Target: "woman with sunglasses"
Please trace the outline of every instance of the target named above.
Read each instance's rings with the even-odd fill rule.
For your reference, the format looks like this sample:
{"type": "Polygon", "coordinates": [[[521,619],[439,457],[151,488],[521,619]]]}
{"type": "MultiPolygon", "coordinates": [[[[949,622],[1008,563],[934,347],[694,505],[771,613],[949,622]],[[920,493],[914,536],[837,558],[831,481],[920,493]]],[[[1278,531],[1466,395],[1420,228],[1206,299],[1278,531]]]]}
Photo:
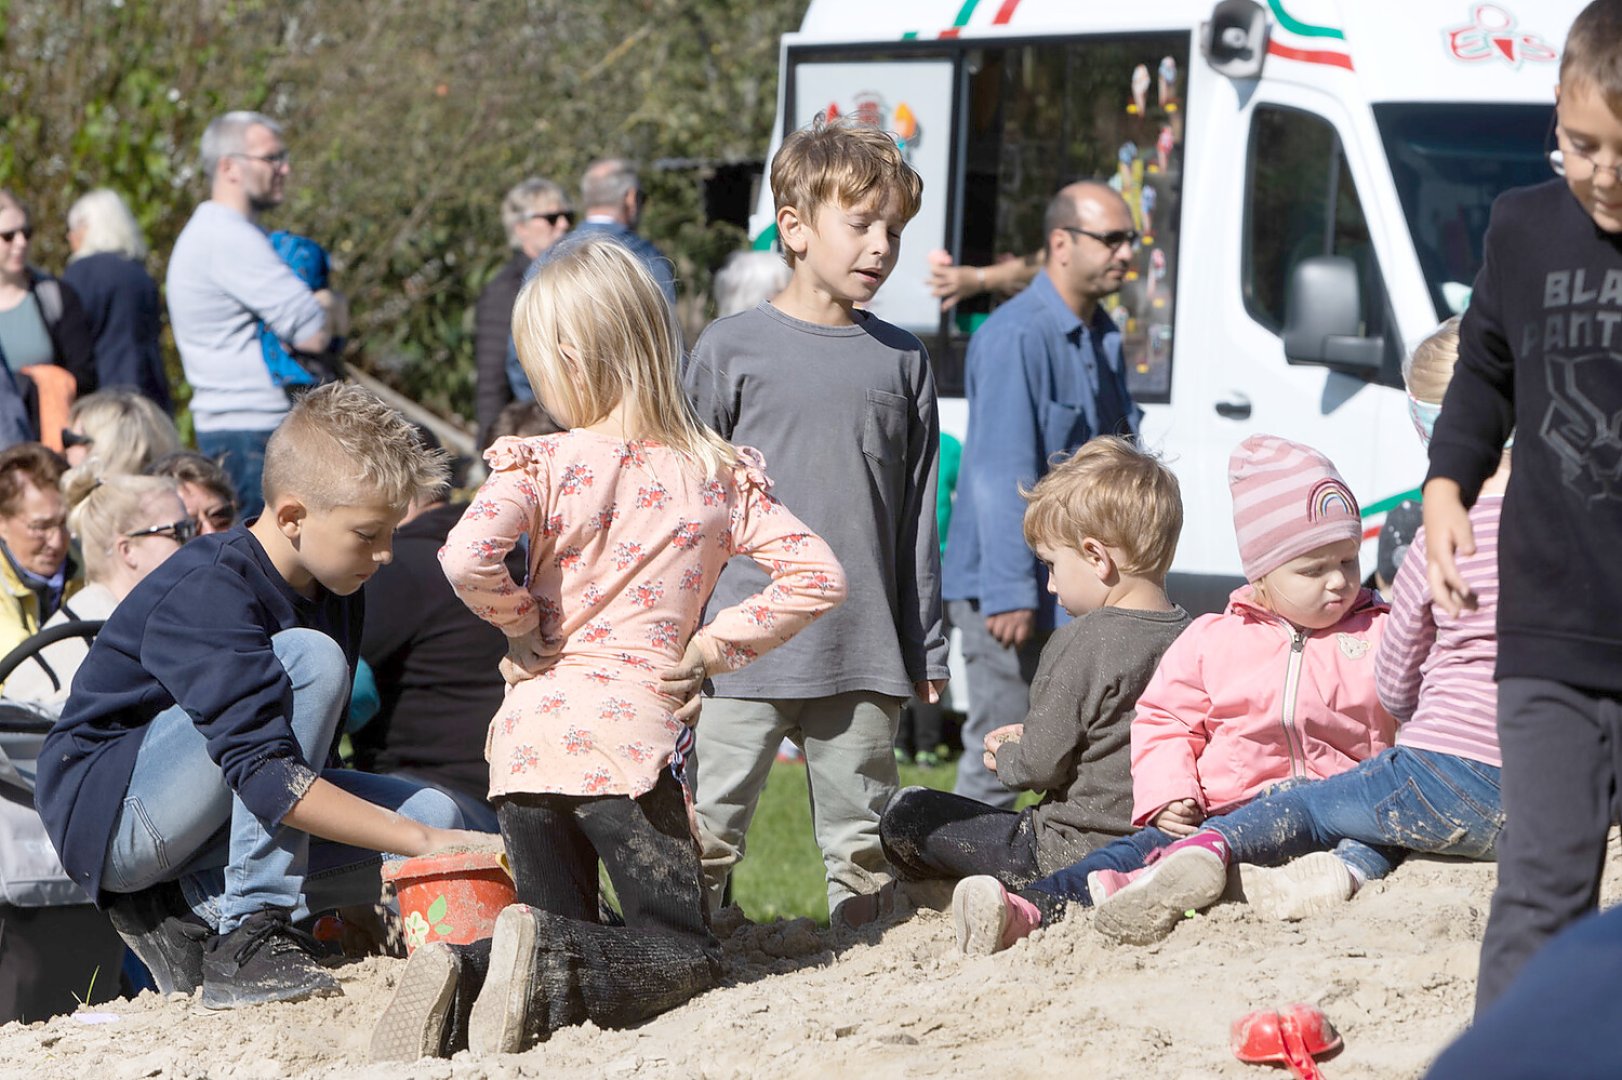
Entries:
{"type": "Polygon", "coordinates": [[[506,370],[513,309],[526,272],[535,259],[568,234],[576,216],[563,189],[551,180],[531,177],[512,187],[502,200],[501,215],[511,251],[508,261],[494,274],[478,297],[475,310],[476,414],[480,452],[493,441],[492,429],[503,407],[515,399],[506,370]]]}
{"type": "MultiPolygon", "coordinates": [[[[164,477],[103,473],[95,461],[70,471],[61,479],[68,509],[66,525],[79,546],[85,566],[85,585],[44,623],[44,629],[74,620],[105,620],[133,587],[196,534],[196,524],[188,514],[173,480],[164,477]]],[[[6,698],[36,702],[59,710],[67,698],[74,675],[88,652],[89,639],[75,637],[52,643],[18,668],[7,681],[4,688],[6,698]]]]}
{"type": "Polygon", "coordinates": [[[0,188],[0,355],[13,375],[31,366],[58,365],[75,377],[77,394],[88,394],[96,388],[91,329],[79,297],[71,287],[28,264],[34,228],[27,209],[13,193],[0,188]]]}

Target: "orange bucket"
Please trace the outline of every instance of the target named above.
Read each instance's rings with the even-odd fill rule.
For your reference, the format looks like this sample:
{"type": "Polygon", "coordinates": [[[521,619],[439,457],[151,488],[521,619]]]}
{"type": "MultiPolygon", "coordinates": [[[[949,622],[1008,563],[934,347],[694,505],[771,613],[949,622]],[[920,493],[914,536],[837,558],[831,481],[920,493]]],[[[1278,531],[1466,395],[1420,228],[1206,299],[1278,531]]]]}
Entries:
{"type": "Polygon", "coordinates": [[[491,937],[500,911],[517,900],[513,882],[498,852],[468,852],[424,856],[385,862],[382,871],[383,880],[395,888],[408,953],[429,942],[464,944],[491,937]]]}

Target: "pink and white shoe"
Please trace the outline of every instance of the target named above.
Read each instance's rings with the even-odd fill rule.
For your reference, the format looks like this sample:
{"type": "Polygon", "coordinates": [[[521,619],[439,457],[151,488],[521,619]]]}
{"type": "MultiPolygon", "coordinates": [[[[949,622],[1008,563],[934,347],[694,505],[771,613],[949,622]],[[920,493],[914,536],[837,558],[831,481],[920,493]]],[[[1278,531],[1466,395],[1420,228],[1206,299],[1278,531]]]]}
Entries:
{"type": "Polygon", "coordinates": [[[1161,941],[1189,911],[1207,907],[1219,900],[1226,886],[1229,851],[1226,841],[1215,831],[1202,831],[1153,853],[1143,869],[1126,874],[1114,871],[1096,871],[1088,877],[1089,892],[1095,906],[1094,926],[1101,934],[1117,942],[1140,945],[1161,941]]]}
{"type": "Polygon", "coordinates": [[[1041,914],[1034,904],[1015,894],[1010,894],[995,877],[981,875],[962,879],[954,890],[952,904],[953,919],[960,951],[967,955],[989,955],[1006,949],[1041,925],[1041,914]]]}

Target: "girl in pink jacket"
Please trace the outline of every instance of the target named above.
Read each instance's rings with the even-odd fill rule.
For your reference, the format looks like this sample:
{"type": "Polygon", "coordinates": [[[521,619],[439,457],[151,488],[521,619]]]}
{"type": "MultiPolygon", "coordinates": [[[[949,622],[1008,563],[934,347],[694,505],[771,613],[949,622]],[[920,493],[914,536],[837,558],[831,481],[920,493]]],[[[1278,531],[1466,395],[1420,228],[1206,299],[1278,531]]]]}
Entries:
{"type": "Polygon", "coordinates": [[[1272,436],[1248,437],[1231,455],[1229,471],[1239,549],[1249,584],[1235,591],[1224,613],[1199,617],[1168,650],[1138,703],[1131,731],[1135,824],[1147,826],[1014,895],[990,878],[970,878],[959,884],[953,905],[960,946],[971,952],[994,952],[1062,913],[1067,902],[1100,903],[1096,926],[1111,933],[1105,903],[1122,893],[1130,907],[1133,872],[1162,861],[1190,842],[1204,818],[1238,807],[1277,785],[1322,779],[1342,772],[1393,744],[1396,723],[1379,701],[1374,676],[1375,653],[1388,609],[1375,593],[1360,587],[1361,520],[1357,502],[1330,461],[1316,450],[1272,436]]]}

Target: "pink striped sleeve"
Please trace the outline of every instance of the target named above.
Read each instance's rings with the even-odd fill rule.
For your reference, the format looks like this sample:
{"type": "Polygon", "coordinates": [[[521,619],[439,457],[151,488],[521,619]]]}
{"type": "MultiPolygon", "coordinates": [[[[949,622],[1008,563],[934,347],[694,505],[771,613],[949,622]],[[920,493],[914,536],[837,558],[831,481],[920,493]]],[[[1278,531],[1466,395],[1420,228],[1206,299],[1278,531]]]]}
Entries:
{"type": "Polygon", "coordinates": [[[1422,667],[1436,640],[1437,633],[1426,570],[1423,528],[1417,533],[1393,583],[1393,600],[1376,656],[1376,688],[1381,703],[1401,724],[1411,718],[1417,706],[1422,678],[1422,667]]]}

